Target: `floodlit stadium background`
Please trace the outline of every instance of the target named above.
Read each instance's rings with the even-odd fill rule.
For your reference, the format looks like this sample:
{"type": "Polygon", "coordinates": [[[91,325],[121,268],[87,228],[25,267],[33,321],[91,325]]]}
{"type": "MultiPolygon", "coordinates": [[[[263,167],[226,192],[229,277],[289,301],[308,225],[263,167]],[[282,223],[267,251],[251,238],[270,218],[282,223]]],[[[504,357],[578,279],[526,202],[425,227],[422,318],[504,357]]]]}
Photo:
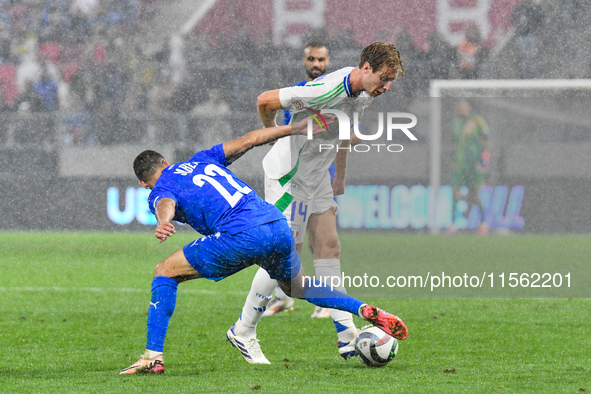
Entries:
{"type": "MultiPolygon", "coordinates": [[[[399,47],[405,66],[405,78],[388,94],[375,100],[361,122],[361,129],[374,133],[379,113],[406,112],[417,115],[416,143],[396,134],[393,142],[404,146],[403,153],[350,153],[346,195],[339,197],[341,230],[428,232],[436,221],[428,210],[434,193],[429,188],[432,170],[431,119],[432,100],[441,100],[440,197],[449,199],[448,181],[452,144],[449,133],[457,97],[468,97],[490,128],[492,149],[491,170],[486,180],[498,202],[496,227],[509,229],[509,233],[586,233],[591,215],[587,162],[591,148],[587,89],[531,91],[467,90],[442,93],[442,99],[429,99],[430,80],[456,80],[585,78],[589,75],[587,22],[591,19],[591,12],[584,3],[543,1],[533,5],[515,0],[431,1],[270,1],[196,1],[119,3],[106,1],[88,10],[82,2],[47,5],[27,2],[2,5],[3,50],[0,71],[3,102],[0,114],[0,191],[4,203],[0,209],[1,229],[55,230],[148,230],[154,221],[145,204],[146,191],[139,189],[130,166],[133,159],[142,149],[158,149],[174,162],[187,158],[194,152],[261,127],[256,111],[256,96],[266,90],[290,85],[304,78],[301,56],[302,45],[315,39],[327,43],[332,59],[328,71],[357,63],[361,47],[377,40],[392,41],[399,47]],[[35,86],[45,69],[58,88],[52,105],[47,104],[47,91],[35,86]],[[472,41],[476,54],[466,51],[466,38],[472,41]],[[45,92],[40,101],[36,89],[45,92]]],[[[262,147],[249,153],[231,168],[262,194],[262,159],[268,148],[262,147]]],[[[437,225],[446,228],[450,214],[437,225]]],[[[452,201],[442,201],[448,211],[452,201]]]]}

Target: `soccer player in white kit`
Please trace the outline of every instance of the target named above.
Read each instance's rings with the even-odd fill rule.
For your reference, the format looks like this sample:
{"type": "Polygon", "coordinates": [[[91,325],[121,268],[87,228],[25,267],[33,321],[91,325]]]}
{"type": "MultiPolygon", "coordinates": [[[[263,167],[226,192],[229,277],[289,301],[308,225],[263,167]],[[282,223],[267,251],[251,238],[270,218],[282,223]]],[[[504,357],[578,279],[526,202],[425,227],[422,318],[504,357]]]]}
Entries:
{"type": "MultiPolygon", "coordinates": [[[[291,86],[304,86],[309,82],[325,74],[326,70],[330,62],[328,50],[325,45],[319,42],[310,42],[305,46],[302,60],[306,71],[306,78],[291,86]]],[[[280,286],[277,286],[274,297],[270,301],[262,317],[270,317],[284,310],[293,308],[294,304],[294,299],[288,296],[281,290],[280,286]]],[[[328,308],[316,307],[311,317],[316,318],[330,318],[331,316],[328,308]]],[[[286,109],[283,112],[283,125],[290,125],[292,116],[290,110],[286,109]]],[[[329,169],[331,176],[331,183],[335,170],[334,163],[329,169]]],[[[309,243],[312,250],[313,239],[309,238],[309,243]]]]}
{"type": "MultiPolygon", "coordinates": [[[[340,245],[336,229],[336,215],[339,207],[333,198],[333,190],[344,189],[347,152],[349,148],[349,140],[339,141],[338,126],[334,123],[322,137],[309,140],[304,136],[290,136],[278,140],[263,160],[265,175],[265,200],[275,205],[285,215],[292,230],[299,254],[306,231],[310,232],[314,250],[314,265],[317,278],[326,278],[324,282],[330,283],[330,277],[341,277],[340,264],[340,245]],[[334,160],[337,167],[332,187],[328,169],[334,160]],[[333,145],[333,149],[320,149],[320,144],[333,145]]],[[[281,109],[290,109],[293,121],[297,121],[315,111],[334,109],[345,112],[352,122],[356,113],[359,118],[374,98],[391,89],[393,81],[404,72],[399,53],[393,45],[377,42],[363,48],[358,67],[346,67],[318,78],[302,86],[294,86],[265,92],[258,97],[257,104],[260,117],[265,127],[276,127],[276,112],[281,109]]],[[[239,348],[246,361],[253,363],[269,363],[261,350],[256,337],[256,326],[264,311],[277,284],[264,269],[258,269],[240,317],[228,332],[228,336],[250,344],[249,347],[239,348]]],[[[345,359],[354,356],[354,340],[358,332],[349,313],[331,309],[331,314],[338,336],[337,344],[340,355],[345,359]]],[[[337,290],[346,292],[341,285],[337,290]]]]}

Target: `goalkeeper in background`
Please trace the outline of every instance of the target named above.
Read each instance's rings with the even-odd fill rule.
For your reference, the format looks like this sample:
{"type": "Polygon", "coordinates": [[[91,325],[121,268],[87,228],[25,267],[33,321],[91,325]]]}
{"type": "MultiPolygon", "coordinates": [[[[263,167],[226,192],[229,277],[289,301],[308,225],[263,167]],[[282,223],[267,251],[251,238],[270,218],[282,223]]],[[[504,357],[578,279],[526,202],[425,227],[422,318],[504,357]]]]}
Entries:
{"type": "MultiPolygon", "coordinates": [[[[456,105],[456,117],[453,122],[452,137],[454,144],[454,152],[453,161],[450,173],[451,177],[450,183],[454,191],[453,222],[447,233],[453,234],[457,233],[459,228],[472,227],[470,221],[466,219],[470,213],[469,208],[477,205],[480,210],[480,218],[484,219],[482,207],[478,192],[484,184],[490,161],[490,149],[488,137],[489,131],[487,124],[482,117],[473,113],[470,103],[464,99],[456,105]],[[465,200],[469,205],[462,204],[459,200],[465,200]]],[[[487,235],[489,226],[482,220],[478,226],[478,235],[487,235]]]]}

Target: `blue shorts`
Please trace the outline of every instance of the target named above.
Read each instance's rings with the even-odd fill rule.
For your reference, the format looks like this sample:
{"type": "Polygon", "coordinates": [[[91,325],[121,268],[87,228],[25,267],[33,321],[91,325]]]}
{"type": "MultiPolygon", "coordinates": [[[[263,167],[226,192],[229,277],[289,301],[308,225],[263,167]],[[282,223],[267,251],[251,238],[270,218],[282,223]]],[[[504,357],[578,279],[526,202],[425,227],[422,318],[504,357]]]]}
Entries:
{"type": "Polygon", "coordinates": [[[281,281],[290,281],[299,272],[301,265],[300,257],[296,251],[291,231],[285,219],[281,219],[270,223],[263,224],[234,235],[224,232],[218,233],[201,238],[183,247],[184,255],[193,268],[202,276],[210,280],[218,281],[254,264],[258,265],[267,271],[271,278],[281,281]]]}

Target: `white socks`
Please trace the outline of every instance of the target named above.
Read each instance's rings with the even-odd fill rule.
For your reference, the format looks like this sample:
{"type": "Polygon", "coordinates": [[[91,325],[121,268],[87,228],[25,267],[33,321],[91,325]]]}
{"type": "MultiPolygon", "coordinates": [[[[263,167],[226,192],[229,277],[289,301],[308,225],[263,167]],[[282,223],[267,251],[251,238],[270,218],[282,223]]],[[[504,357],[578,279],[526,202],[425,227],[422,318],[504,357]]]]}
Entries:
{"type": "MultiPolygon", "coordinates": [[[[282,290],[277,287],[277,281],[271,278],[264,269],[259,268],[254,278],[241,315],[235,326],[234,333],[240,337],[249,338],[256,337],[256,327],[262,316],[275,289],[277,298],[289,298],[282,290]]],[[[329,310],[337,331],[339,341],[344,342],[349,342],[354,339],[358,333],[350,313],[334,309],[329,310]]],[[[314,261],[316,279],[325,282],[324,277],[341,276],[340,263],[339,259],[318,259],[314,261]]],[[[334,288],[346,294],[346,290],[343,286],[336,287],[334,288]]]]}
{"type": "Polygon", "coordinates": [[[277,281],[270,278],[269,274],[263,268],[259,268],[253,280],[250,291],[248,295],[240,317],[235,326],[234,333],[240,337],[251,338],[256,337],[256,326],[263,314],[277,285],[277,281]]]}

